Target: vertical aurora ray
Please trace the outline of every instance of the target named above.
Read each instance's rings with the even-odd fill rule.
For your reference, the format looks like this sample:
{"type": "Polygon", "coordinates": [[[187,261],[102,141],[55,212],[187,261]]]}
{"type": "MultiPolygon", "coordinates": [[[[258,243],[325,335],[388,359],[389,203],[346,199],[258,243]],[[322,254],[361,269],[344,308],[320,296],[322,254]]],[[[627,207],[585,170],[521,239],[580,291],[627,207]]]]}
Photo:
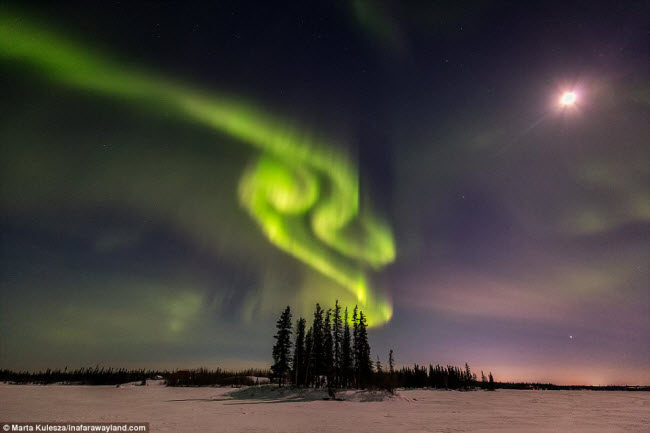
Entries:
{"type": "Polygon", "coordinates": [[[0,9],[0,59],[28,64],[55,82],[75,88],[126,101],[150,110],[168,110],[186,119],[228,135],[259,150],[261,154],[248,168],[242,177],[238,191],[240,202],[256,222],[271,243],[349,290],[374,326],[387,322],[392,317],[392,305],[385,295],[371,288],[368,277],[368,268],[378,269],[394,260],[395,254],[393,238],[389,225],[368,211],[360,212],[358,173],[350,158],[339,148],[318,137],[247,104],[212,95],[154,75],[127,68],[112,60],[12,13],[0,9]]]}

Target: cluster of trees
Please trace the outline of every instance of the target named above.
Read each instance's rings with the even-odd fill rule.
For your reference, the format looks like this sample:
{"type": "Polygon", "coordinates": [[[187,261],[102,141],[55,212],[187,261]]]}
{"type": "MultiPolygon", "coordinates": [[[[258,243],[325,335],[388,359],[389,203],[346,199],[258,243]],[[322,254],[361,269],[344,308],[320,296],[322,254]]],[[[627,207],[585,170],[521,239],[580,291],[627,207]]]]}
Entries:
{"type": "Polygon", "coordinates": [[[324,310],[320,305],[316,304],[312,325],[307,329],[305,319],[301,317],[296,322],[295,338],[292,339],[293,331],[291,310],[288,305],[277,322],[278,331],[275,336],[276,342],[273,348],[273,357],[274,363],[270,370],[281,386],[288,381],[296,386],[309,386],[320,387],[326,385],[332,387],[353,387],[364,388],[372,384],[374,369],[370,356],[366,317],[356,306],[350,316],[348,309],[343,310],[337,300],[333,309],[324,310]]]}
{"type": "Polygon", "coordinates": [[[19,383],[48,384],[59,383],[89,385],[117,385],[125,383],[138,382],[144,385],[147,379],[164,379],[167,386],[196,386],[219,385],[256,385],[270,377],[270,371],[266,369],[228,370],[217,368],[213,370],[204,368],[168,371],[118,368],[98,367],[82,368],[70,370],[66,367],[62,370],[58,369],[35,372],[23,371],[0,370],[0,382],[19,383]]]}
{"type": "Polygon", "coordinates": [[[599,385],[595,386],[589,385],[557,385],[549,383],[529,382],[499,382],[498,387],[502,389],[529,390],[580,390],[603,391],[641,391],[650,392],[650,386],[628,385],[599,385]]]}
{"type": "Polygon", "coordinates": [[[81,368],[72,370],[64,369],[49,369],[37,372],[22,371],[0,370],[0,381],[4,382],[21,383],[49,384],[56,383],[69,383],[89,385],[113,385],[146,380],[146,378],[152,378],[163,373],[158,371],[141,369],[131,370],[95,366],[97,367],[81,368]]]}
{"type": "Polygon", "coordinates": [[[471,372],[470,366],[466,363],[464,368],[450,365],[446,366],[435,365],[429,364],[428,368],[425,366],[420,366],[416,364],[413,368],[407,367],[403,367],[395,373],[396,378],[394,381],[396,385],[400,387],[413,388],[427,387],[443,389],[468,389],[476,387],[480,387],[487,390],[495,390],[495,383],[491,371],[487,378],[482,370],[480,383],[477,379],[476,374],[471,372]]]}
{"type": "Polygon", "coordinates": [[[389,352],[387,369],[382,365],[379,357],[373,363],[368,338],[366,317],[355,305],[350,321],[348,309],[342,309],[337,300],[333,309],[324,310],[320,304],[316,304],[312,325],[307,330],[305,318],[300,317],[296,322],[294,333],[291,310],[288,305],[277,322],[277,332],[274,337],[272,375],[281,386],[288,382],[295,386],[320,387],[325,385],[336,388],[343,387],[354,387],[359,388],[376,387],[391,390],[397,387],[427,387],[451,389],[468,389],[476,386],[492,391],[496,386],[491,372],[487,378],[481,370],[481,381],[472,373],[468,364],[463,368],[452,366],[429,365],[428,369],[424,366],[404,367],[395,371],[393,349],[389,352]]]}

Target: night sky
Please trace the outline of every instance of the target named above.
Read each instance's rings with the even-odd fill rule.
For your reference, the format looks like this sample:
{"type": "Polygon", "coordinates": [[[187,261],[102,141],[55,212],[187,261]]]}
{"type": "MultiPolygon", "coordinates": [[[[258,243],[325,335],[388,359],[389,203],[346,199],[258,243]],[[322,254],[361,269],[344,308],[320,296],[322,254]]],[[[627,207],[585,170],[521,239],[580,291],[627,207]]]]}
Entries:
{"type": "Polygon", "coordinates": [[[275,321],[285,305],[291,305],[295,316],[310,316],[316,301],[329,308],[336,298],[351,309],[357,303],[369,316],[372,353],[384,362],[391,347],[398,364],[468,362],[475,370],[493,371],[497,380],[549,381],[561,384],[650,384],[650,287],[648,234],[650,226],[650,83],[648,75],[647,1],[500,2],[398,2],[361,0],[325,2],[208,2],[198,5],[91,1],[0,6],[0,368],[38,369],[95,365],[160,368],[269,366],[275,321]],[[575,94],[575,104],[561,105],[564,92],[575,94]]]}

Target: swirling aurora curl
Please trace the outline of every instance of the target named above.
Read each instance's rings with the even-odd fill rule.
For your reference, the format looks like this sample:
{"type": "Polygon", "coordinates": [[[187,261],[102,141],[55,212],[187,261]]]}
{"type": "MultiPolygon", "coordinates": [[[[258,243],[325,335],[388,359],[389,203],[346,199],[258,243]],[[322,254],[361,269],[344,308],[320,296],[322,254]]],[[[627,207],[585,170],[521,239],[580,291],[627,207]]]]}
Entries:
{"type": "Polygon", "coordinates": [[[341,149],[316,136],[262,112],[251,105],[206,93],[167,79],[125,67],[113,60],[13,13],[0,10],[0,58],[26,63],[55,82],[79,89],[141,105],[143,109],[160,109],[173,112],[187,120],[202,124],[256,148],[261,152],[259,158],[247,168],[239,184],[239,201],[260,227],[267,238],[277,247],[333,280],[351,292],[373,327],[386,322],[392,317],[392,307],[388,298],[369,286],[368,268],[378,269],[394,260],[395,254],[393,236],[388,225],[368,211],[361,213],[359,205],[359,183],[356,167],[341,149]]]}

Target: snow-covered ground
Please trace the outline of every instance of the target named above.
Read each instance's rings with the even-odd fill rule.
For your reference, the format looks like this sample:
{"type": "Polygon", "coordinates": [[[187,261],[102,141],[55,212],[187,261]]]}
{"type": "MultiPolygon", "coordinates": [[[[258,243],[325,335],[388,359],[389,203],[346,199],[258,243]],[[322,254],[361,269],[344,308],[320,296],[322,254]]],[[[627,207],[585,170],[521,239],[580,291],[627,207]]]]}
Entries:
{"type": "Polygon", "coordinates": [[[575,433],[614,432],[637,433],[650,432],[650,392],[534,391],[499,390],[495,392],[470,392],[419,390],[400,391],[396,397],[386,398],[380,393],[341,392],[337,395],[346,401],[322,401],[326,393],[289,390],[277,391],[265,386],[238,389],[226,388],[169,388],[152,381],[146,386],[9,385],[0,383],[0,421],[38,421],[149,422],[152,432],[294,432],[298,433],[319,432],[442,432],[446,433],[459,432],[558,432],[575,433]]]}

